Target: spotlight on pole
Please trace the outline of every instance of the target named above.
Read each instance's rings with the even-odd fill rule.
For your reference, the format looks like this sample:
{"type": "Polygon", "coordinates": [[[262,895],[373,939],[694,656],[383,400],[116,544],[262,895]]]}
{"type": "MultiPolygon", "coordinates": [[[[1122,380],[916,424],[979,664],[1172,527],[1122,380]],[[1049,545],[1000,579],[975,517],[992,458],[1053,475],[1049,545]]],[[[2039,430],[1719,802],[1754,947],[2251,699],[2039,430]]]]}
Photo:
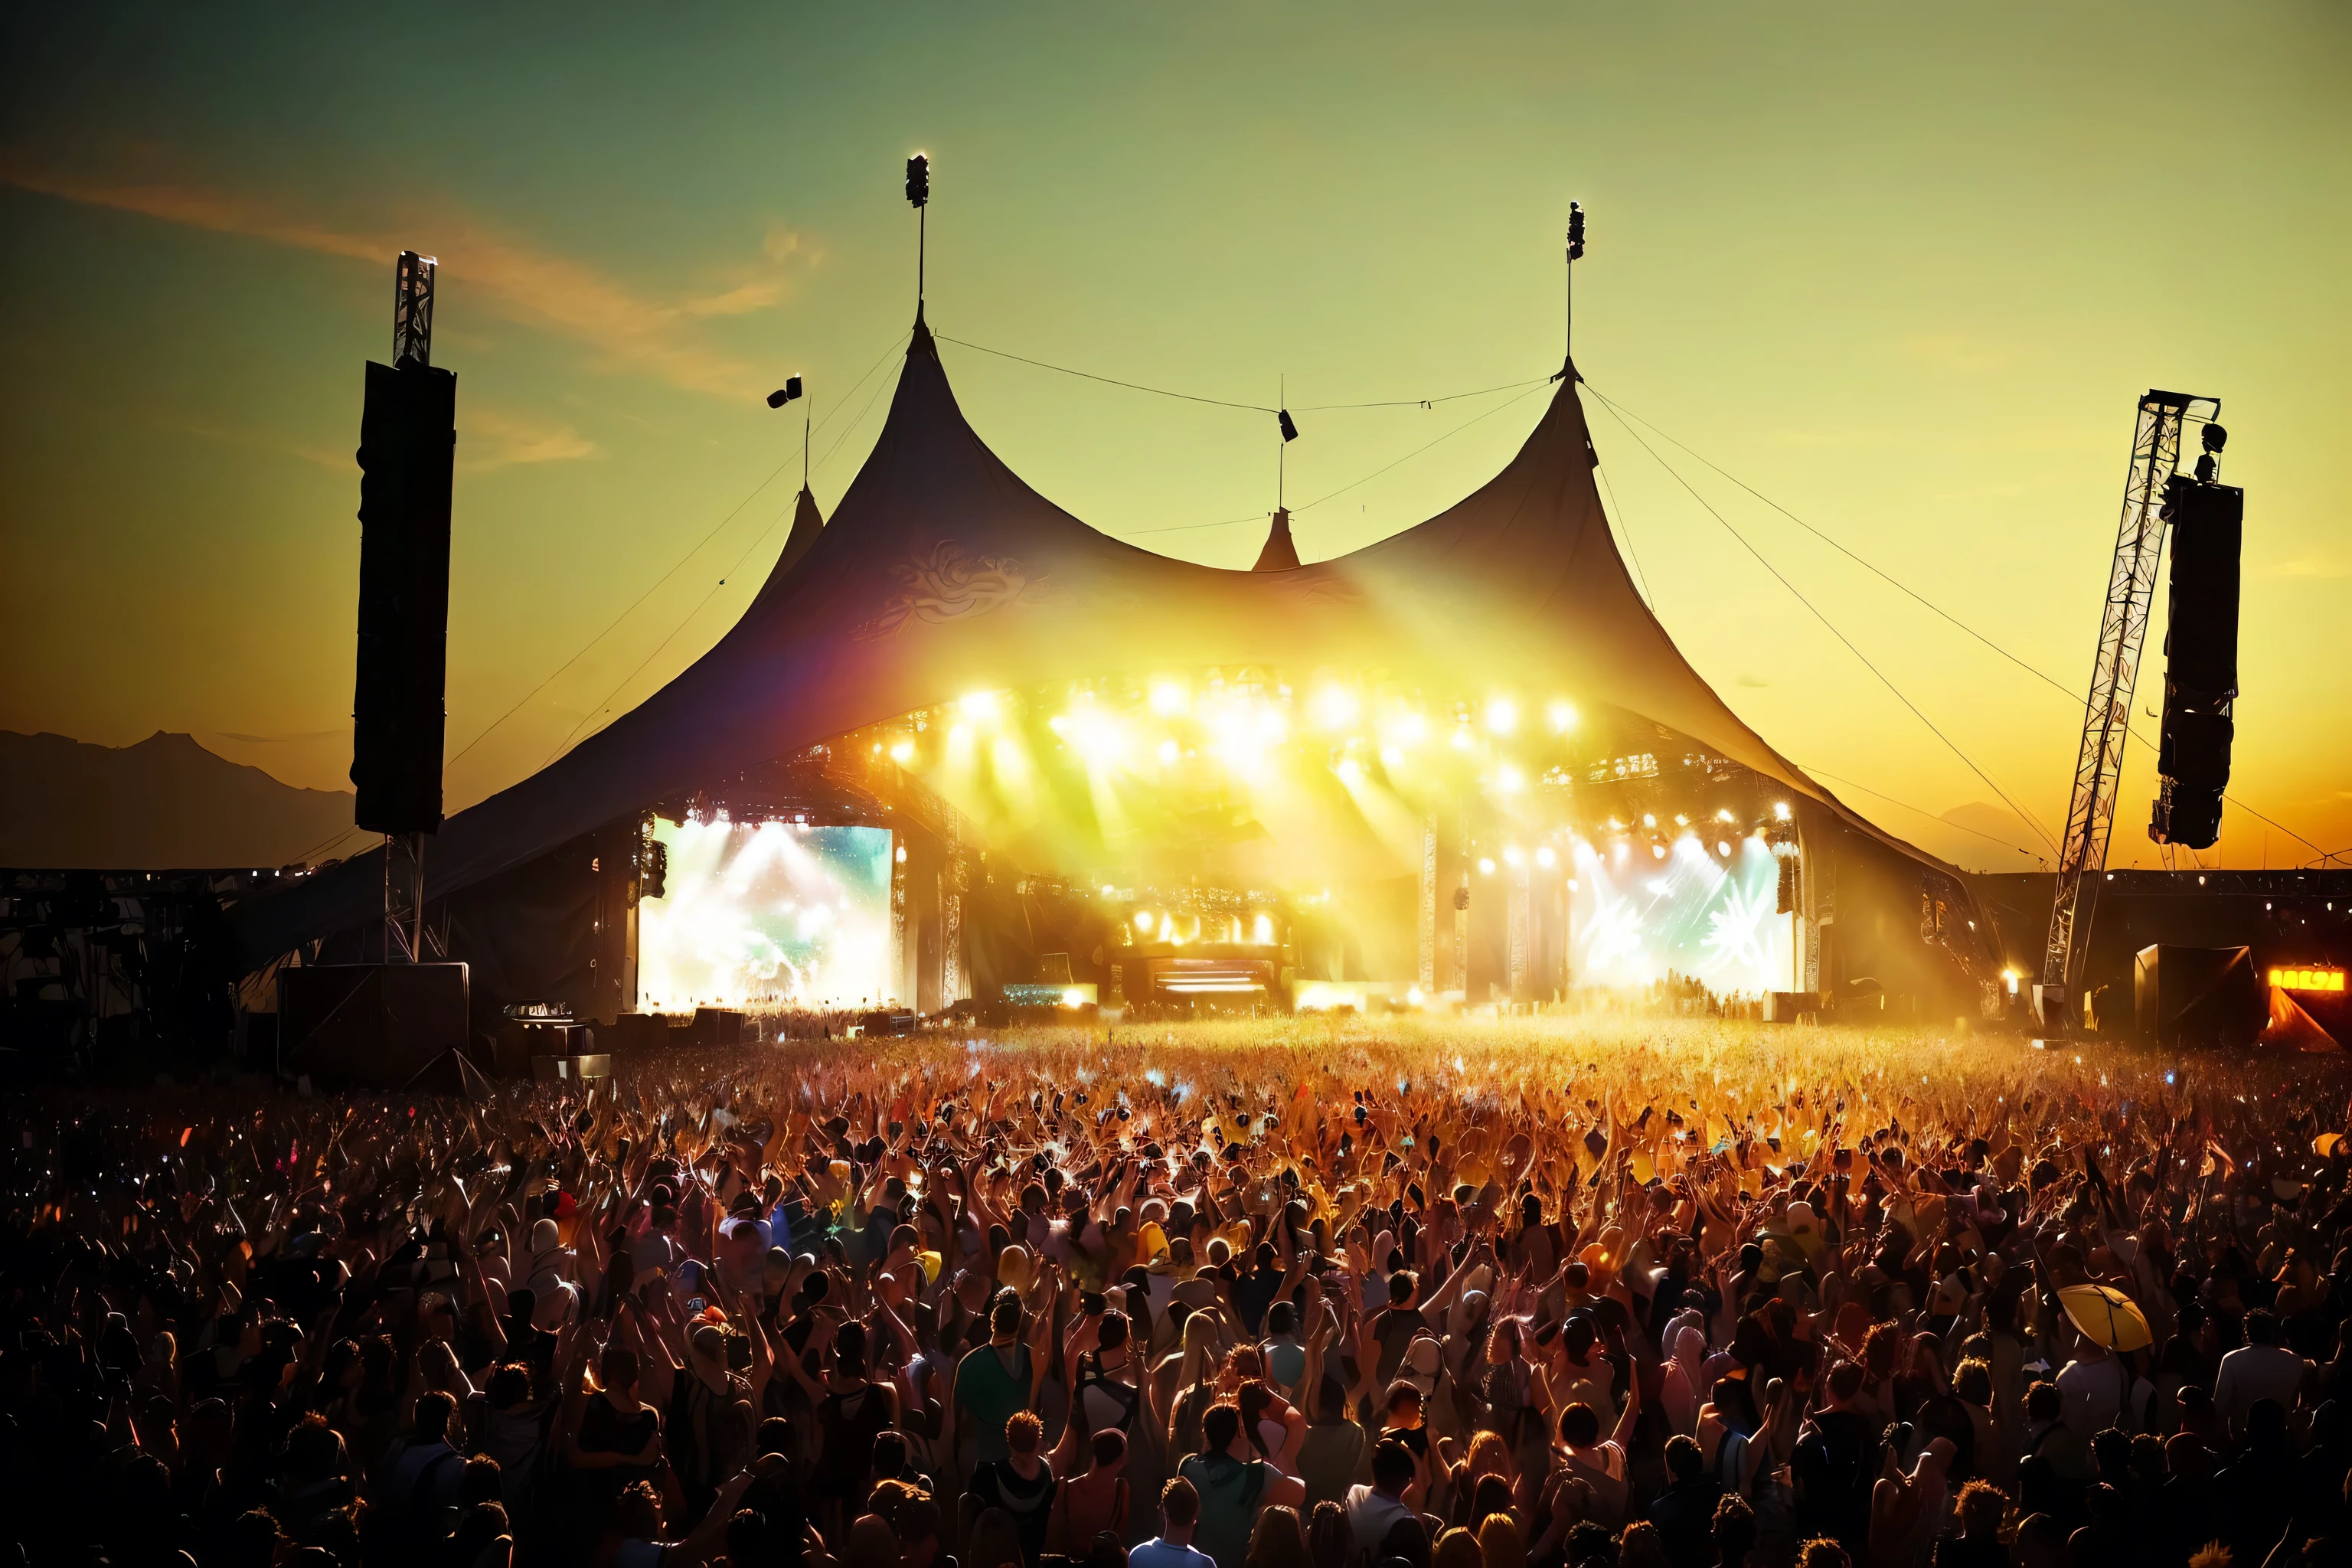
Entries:
{"type": "Polygon", "coordinates": [[[1298,436],[1298,430],[1291,416],[1286,408],[1277,412],[1278,425],[1282,438],[1286,443],[1297,439],[1298,436]]]}
{"type": "Polygon", "coordinates": [[[906,184],[906,196],[913,207],[921,208],[927,205],[929,194],[929,168],[927,155],[919,153],[909,157],[907,163],[906,184]]]}
{"type": "Polygon", "coordinates": [[[1585,213],[1580,203],[1571,201],[1568,237],[1568,260],[1572,261],[1582,258],[1585,249],[1585,213]]]}
{"type": "Polygon", "coordinates": [[[789,378],[783,387],[770,394],[767,398],[767,405],[772,409],[780,409],[792,401],[801,398],[803,395],[803,379],[796,375],[789,378]]]}

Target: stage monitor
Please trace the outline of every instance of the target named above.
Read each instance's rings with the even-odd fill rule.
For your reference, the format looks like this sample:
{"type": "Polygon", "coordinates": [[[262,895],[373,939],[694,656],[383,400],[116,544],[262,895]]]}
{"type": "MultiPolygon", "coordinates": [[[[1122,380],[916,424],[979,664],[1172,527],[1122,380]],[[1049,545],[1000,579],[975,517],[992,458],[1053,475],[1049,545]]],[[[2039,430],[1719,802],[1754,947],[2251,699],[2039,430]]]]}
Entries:
{"type": "Polygon", "coordinates": [[[1695,978],[1717,996],[1790,991],[1794,975],[1791,918],[1776,912],[1780,868],[1770,848],[1759,836],[1718,839],[1685,837],[1656,856],[1648,841],[1578,843],[1570,916],[1570,964],[1573,984],[1609,988],[1646,987],[1672,973],[1695,978]]]}
{"type": "Polygon", "coordinates": [[[664,896],[644,900],[639,908],[639,1007],[647,1012],[681,1013],[702,1007],[866,1008],[890,998],[892,834],[884,828],[811,826],[781,822],[731,823],[722,818],[676,824],[656,818],[652,832],[667,854],[664,896]]]}

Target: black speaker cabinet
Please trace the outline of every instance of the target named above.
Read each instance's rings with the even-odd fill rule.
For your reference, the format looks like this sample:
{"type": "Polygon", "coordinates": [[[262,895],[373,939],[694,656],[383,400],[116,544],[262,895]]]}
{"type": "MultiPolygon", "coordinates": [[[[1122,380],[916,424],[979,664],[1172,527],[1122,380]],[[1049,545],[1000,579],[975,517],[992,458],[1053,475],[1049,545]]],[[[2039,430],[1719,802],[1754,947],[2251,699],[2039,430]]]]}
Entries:
{"type": "Polygon", "coordinates": [[[2268,1022],[2267,996],[2246,947],[2206,948],[2159,944],[2141,949],[2135,959],[2135,1010],[2137,1028],[2143,1038],[2158,1047],[2250,1045],[2268,1022]]]}

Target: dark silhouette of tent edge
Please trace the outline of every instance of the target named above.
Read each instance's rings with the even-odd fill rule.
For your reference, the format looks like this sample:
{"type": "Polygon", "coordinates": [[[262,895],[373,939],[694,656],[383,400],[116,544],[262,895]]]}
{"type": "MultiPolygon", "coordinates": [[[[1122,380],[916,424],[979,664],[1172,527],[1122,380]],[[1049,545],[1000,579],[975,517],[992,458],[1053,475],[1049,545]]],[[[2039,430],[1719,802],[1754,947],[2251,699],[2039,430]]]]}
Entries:
{"type": "MultiPolygon", "coordinates": [[[[661,688],[538,772],[450,817],[426,852],[427,900],[442,898],[649,805],[729,780],[775,757],[985,685],[1011,689],[1108,673],[1237,665],[1416,669],[1458,690],[1496,670],[1527,666],[1587,700],[1662,725],[1816,802],[1846,826],[1967,888],[1958,870],[1869,822],[1763,742],[1696,674],[1634,590],[1597,498],[1590,433],[1570,374],[1511,461],[1462,500],[1423,522],[1338,558],[1269,569],[1280,524],[1255,570],[1233,571],[1174,560],[1103,533],[1042,497],[991,451],[962,416],[919,310],[881,434],[827,521],[804,486],[784,550],[746,610],[709,649],[661,688]]],[[[243,951],[254,967],[311,939],[360,927],[378,915],[383,880],[375,849],[231,912],[243,951]]]]}

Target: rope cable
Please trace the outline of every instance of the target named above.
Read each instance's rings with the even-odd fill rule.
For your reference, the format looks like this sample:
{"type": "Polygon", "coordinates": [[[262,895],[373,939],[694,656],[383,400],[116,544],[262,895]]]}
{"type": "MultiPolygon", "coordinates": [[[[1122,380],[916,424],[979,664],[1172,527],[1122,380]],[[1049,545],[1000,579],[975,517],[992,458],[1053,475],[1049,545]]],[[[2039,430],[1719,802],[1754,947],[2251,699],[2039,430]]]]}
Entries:
{"type": "MultiPolygon", "coordinates": [[[[1136,391],[1205,405],[1263,413],[1280,413],[1277,407],[1204,396],[1141,384],[1080,370],[992,348],[935,331],[936,340],[1045,370],[1136,391]]],[[[1483,389],[1433,396],[1304,406],[1288,410],[1294,414],[1407,406],[1431,408],[1436,405],[1546,384],[1550,377],[1510,383],[1483,389]]]]}
{"type": "Polygon", "coordinates": [[[1475,424],[1508,408],[1530,395],[1543,384],[1537,384],[1527,388],[1517,396],[1479,414],[1359,479],[1290,510],[1295,520],[1300,512],[1312,509],[1365,484],[1475,424]]]}
{"type": "Polygon", "coordinates": [[[2063,855],[2054,838],[2012,798],[1881,670],[1860,648],[1831,622],[1794,584],[1776,567],[1642,437],[1605,399],[1601,399],[1622,427],[1722,526],[1883,684],[2017,815],[2050,843],[2053,851],[2063,855]]]}
{"type": "MultiPolygon", "coordinates": [[[[690,625],[747,559],[771,538],[782,519],[780,514],[691,609],[674,626],[665,638],[609,691],[599,703],[592,707],[541,765],[544,767],[564,752],[586,727],[609,710],[616,697],[690,625]]],[[[866,416],[890,384],[887,380],[879,384],[815,466],[823,468],[862,423],[866,416]]],[[[871,368],[851,389],[851,396],[874,374],[871,368]]],[[[845,397],[835,412],[848,405],[845,397]]],[[[891,350],[887,348],[882,360],[887,360],[891,350]]],[[[882,359],[873,368],[879,368],[882,359]]]]}
{"type": "Polygon", "coordinates": [[[1594,469],[1609,503],[1609,510],[1614,513],[1620,531],[1624,536],[1628,558],[1632,563],[1635,580],[1646,605],[1654,616],[1657,613],[1656,602],[1653,592],[1648,588],[1630,525],[1630,518],[1614,494],[1604,468],[1598,460],[1598,453],[1595,447],[1594,469]]]}
{"type": "MultiPolygon", "coordinates": [[[[1356,480],[1288,511],[1295,521],[1300,513],[1365,484],[1477,423],[1513,405],[1547,383],[1528,384],[1517,396],[1483,412],[1356,480]]],[[[1228,526],[1264,520],[1267,513],[1257,513],[1250,516],[1210,522],[1176,525],[1129,531],[1112,536],[1124,539],[1160,533],[1228,526]]]]}
{"type": "MultiPolygon", "coordinates": [[[[1629,416],[1742,490],[1786,518],[1968,636],[2066,698],[2070,703],[2076,701],[2076,692],[2041,668],[2023,659],[1914,589],[1643,416],[1587,385],[1591,394],[1622,421],[1629,416]]],[[[2327,852],[2314,841],[2225,792],[2229,803],[2319,853],[2321,863],[2350,854],[2352,850],[2327,852]]],[[[2133,738],[2154,752],[2158,747],[2142,732],[2130,725],[2127,718],[2126,728],[2133,738]]]]}
{"type": "MultiPolygon", "coordinates": [[[[788,454],[782,463],[731,509],[720,521],[667,572],[547,677],[477,734],[444,764],[444,773],[583,658],[681,570],[788,467],[791,455],[805,456],[812,435],[804,419],[803,441],[796,453],[788,454]]],[[[899,334],[851,388],[850,396],[883,364],[906,334],[899,334]]]]}
{"type": "Polygon", "coordinates": [[[1277,413],[1278,409],[1269,406],[1203,396],[1150,386],[1070,368],[988,347],[934,331],[936,339],[997,357],[1069,375],[1131,390],[1211,405],[1263,413],[1277,413]]]}
{"type": "Polygon", "coordinates": [[[1808,773],[1842,784],[1935,821],[1941,826],[1975,836],[2012,849],[2020,854],[2040,858],[2035,852],[1993,835],[1969,827],[1859,783],[1808,763],[1799,763],[1799,766],[1808,773]]]}

